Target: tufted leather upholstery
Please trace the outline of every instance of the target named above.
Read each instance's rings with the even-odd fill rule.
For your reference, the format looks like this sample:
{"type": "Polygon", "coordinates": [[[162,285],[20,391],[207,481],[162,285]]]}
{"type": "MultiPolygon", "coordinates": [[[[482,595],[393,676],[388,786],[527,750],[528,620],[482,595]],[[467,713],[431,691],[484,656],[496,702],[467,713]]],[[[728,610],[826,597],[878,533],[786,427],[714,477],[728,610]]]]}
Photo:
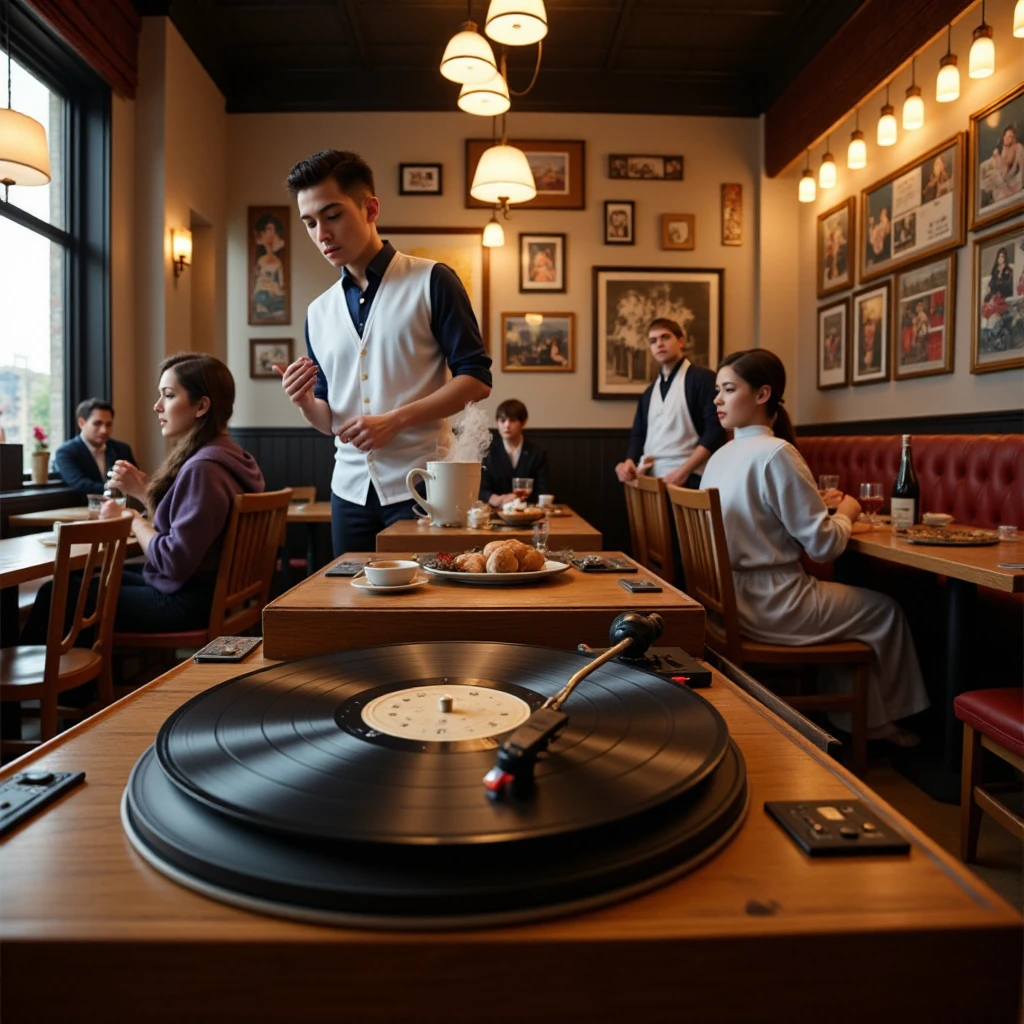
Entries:
{"type": "MultiPolygon", "coordinates": [[[[1002,524],[1016,525],[1024,531],[1024,435],[914,435],[912,441],[913,462],[921,490],[921,512],[943,512],[952,514],[957,522],[985,528],[995,528],[1002,524]]],[[[799,448],[815,476],[826,473],[839,475],[841,489],[857,497],[861,482],[880,481],[888,503],[898,470],[901,454],[901,437],[896,435],[883,436],[834,436],[799,438],[799,448]]]]}
{"type": "Polygon", "coordinates": [[[978,690],[965,693],[955,698],[954,707],[956,717],[972,727],[978,732],[1019,756],[1024,757],[1024,690],[1018,687],[978,690]]]}

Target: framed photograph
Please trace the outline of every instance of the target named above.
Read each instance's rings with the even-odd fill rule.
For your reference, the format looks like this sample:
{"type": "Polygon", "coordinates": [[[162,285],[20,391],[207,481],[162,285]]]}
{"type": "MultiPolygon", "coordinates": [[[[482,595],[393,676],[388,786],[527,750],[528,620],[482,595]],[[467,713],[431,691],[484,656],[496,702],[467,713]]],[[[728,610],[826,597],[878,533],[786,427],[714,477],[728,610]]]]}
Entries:
{"type": "Polygon", "coordinates": [[[661,214],[661,247],[665,250],[694,250],[696,241],[695,232],[695,214],[661,214]]]}
{"type": "Polygon", "coordinates": [[[604,245],[635,245],[634,222],[634,201],[605,201],[604,206],[604,245]]]}
{"type": "Polygon", "coordinates": [[[463,228],[443,227],[437,228],[379,227],[380,238],[390,241],[397,250],[407,255],[431,259],[445,264],[455,271],[467,292],[483,338],[485,347],[489,352],[489,288],[490,250],[482,245],[483,228],[463,228]]]}
{"type": "Polygon", "coordinates": [[[818,309],[818,322],[817,345],[818,357],[817,388],[823,390],[847,386],[849,382],[849,299],[818,309]]]}
{"type": "Polygon", "coordinates": [[[721,244],[725,246],[742,246],[742,185],[737,183],[727,183],[721,185],[721,209],[722,221],[721,244]]]}
{"type": "Polygon", "coordinates": [[[609,156],[609,178],[616,179],[683,181],[684,160],[682,155],[659,156],[641,155],[625,155],[618,154],[609,156]]]}
{"type": "Polygon", "coordinates": [[[250,378],[255,379],[269,378],[278,379],[273,369],[274,363],[286,367],[294,360],[293,348],[294,344],[292,338],[278,338],[274,339],[259,338],[250,340],[250,378]]]}
{"type": "MultiPolygon", "coordinates": [[[[585,142],[581,140],[566,141],[548,140],[509,140],[509,144],[523,151],[532,170],[538,194],[532,201],[516,204],[516,209],[542,208],[547,209],[585,209],[585,142]]],[[[466,186],[465,203],[468,208],[488,208],[492,205],[472,198],[469,193],[477,165],[483,152],[494,144],[491,139],[467,139],[466,144],[466,186]]]]}
{"type": "Polygon", "coordinates": [[[1020,222],[973,241],[971,373],[984,373],[1024,367],[1024,222],[1020,222]]]}
{"type": "Polygon", "coordinates": [[[442,195],[442,164],[412,164],[400,163],[399,168],[399,195],[442,195]]]}
{"type": "Polygon", "coordinates": [[[952,373],[955,345],[956,253],[951,253],[927,263],[898,273],[894,277],[895,305],[894,312],[895,338],[893,348],[893,378],[897,380],[952,373]]]}
{"type": "Polygon", "coordinates": [[[924,258],[962,246],[965,240],[964,133],[959,133],[861,193],[860,278],[862,283],[881,277],[900,267],[918,263],[924,258]]]}
{"type": "Polygon", "coordinates": [[[852,196],[843,202],[819,215],[817,222],[817,296],[821,298],[852,287],[855,282],[855,271],[852,256],[857,251],[855,239],[856,229],[856,199],[852,196]]]}
{"type": "Polygon", "coordinates": [[[248,289],[249,303],[248,324],[253,325],[290,325],[290,294],[289,229],[291,208],[287,206],[249,206],[248,211],[249,244],[248,249],[248,289]]]}
{"type": "Polygon", "coordinates": [[[852,297],[852,333],[851,378],[853,385],[861,385],[889,380],[889,346],[891,281],[886,282],[858,291],[852,297]]]}
{"type": "Polygon", "coordinates": [[[566,289],[566,234],[531,234],[519,233],[520,264],[519,292],[543,292],[564,293],[566,289]]]}
{"type": "Polygon", "coordinates": [[[593,365],[593,398],[598,399],[618,399],[635,400],[652,380],[657,368],[649,353],[648,326],[656,317],[667,317],[679,323],[685,333],[684,354],[694,365],[717,367],[721,349],[723,305],[724,271],[720,269],[595,267],[593,271],[593,316],[594,332],[593,365]]]}
{"type": "Polygon", "coordinates": [[[502,339],[501,362],[502,370],[508,372],[573,372],[575,368],[575,314],[571,312],[501,313],[502,339]]]}
{"type": "Polygon", "coordinates": [[[1011,216],[1024,210],[1024,143],[1020,140],[1024,130],[1024,82],[1009,93],[972,115],[969,122],[969,158],[971,205],[971,230],[973,231],[1011,216]]]}

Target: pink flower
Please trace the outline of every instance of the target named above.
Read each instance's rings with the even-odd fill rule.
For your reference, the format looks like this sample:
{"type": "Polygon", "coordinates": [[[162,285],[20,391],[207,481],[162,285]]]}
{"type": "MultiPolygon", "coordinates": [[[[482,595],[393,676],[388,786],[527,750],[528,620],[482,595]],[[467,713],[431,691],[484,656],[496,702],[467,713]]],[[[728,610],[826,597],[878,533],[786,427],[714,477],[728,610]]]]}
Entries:
{"type": "Polygon", "coordinates": [[[34,449],[38,451],[47,449],[47,433],[38,425],[33,427],[33,434],[36,444],[34,449]]]}

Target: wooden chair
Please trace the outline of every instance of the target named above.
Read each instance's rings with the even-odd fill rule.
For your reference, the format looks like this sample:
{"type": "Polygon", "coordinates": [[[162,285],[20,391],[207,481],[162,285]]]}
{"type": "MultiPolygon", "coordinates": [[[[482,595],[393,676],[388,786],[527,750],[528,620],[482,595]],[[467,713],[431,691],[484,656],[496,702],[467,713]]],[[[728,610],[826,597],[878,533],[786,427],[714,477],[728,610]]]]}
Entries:
{"type": "Polygon", "coordinates": [[[220,635],[237,635],[260,622],[263,607],[267,603],[277,555],[293,489],[287,488],[279,491],[236,495],[225,536],[208,625],[200,629],[176,632],[116,633],[113,639],[116,648],[155,648],[168,649],[201,647],[220,635]]]}
{"type": "Polygon", "coordinates": [[[633,481],[625,484],[627,501],[631,522],[631,539],[634,544],[634,558],[670,584],[676,583],[673,561],[671,527],[666,496],[666,484],[659,478],[641,474],[633,481]],[[632,522],[634,515],[638,518],[639,543],[632,538],[633,529],[632,522]]]}
{"type": "Polygon", "coordinates": [[[643,498],[636,481],[628,481],[623,484],[629,526],[631,550],[632,557],[642,565],[646,565],[646,538],[644,529],[643,510],[643,498]]]}
{"type": "Polygon", "coordinates": [[[866,768],[866,733],[868,665],[872,656],[871,648],[859,641],[796,646],[767,644],[743,638],[740,631],[734,584],[717,488],[699,491],[668,485],[667,490],[681,547],[687,592],[704,606],[706,613],[706,643],[715,653],[740,667],[751,664],[793,666],[852,665],[855,670],[853,688],[849,693],[782,696],[783,700],[799,711],[849,711],[852,717],[851,766],[856,775],[862,776],[866,768]]]}
{"type": "MultiPolygon", "coordinates": [[[[111,656],[114,619],[132,518],[125,516],[116,519],[56,525],[57,545],[46,645],[0,648],[0,701],[39,700],[41,742],[56,736],[59,717],[82,717],[82,709],[59,709],[58,695],[96,679],[99,692],[98,707],[113,702],[111,656]],[[68,632],[64,630],[71,580],[72,545],[88,546],[86,563],[74,602],[74,612],[68,632]],[[84,629],[95,630],[95,639],[90,649],[73,646],[84,629]],[[87,598],[92,580],[98,579],[96,602],[91,612],[86,612],[87,598]]],[[[37,741],[3,740],[0,750],[5,754],[24,751],[37,741]]]]}

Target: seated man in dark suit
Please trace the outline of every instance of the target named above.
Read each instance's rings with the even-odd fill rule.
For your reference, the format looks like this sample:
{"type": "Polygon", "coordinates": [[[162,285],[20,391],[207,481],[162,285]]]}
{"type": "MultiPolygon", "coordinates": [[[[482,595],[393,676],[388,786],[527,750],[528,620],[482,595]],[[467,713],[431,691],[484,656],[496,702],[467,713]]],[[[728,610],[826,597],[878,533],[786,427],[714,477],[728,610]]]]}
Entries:
{"type": "Polygon", "coordinates": [[[78,436],[62,444],[56,451],[53,461],[54,468],[66,485],[85,494],[103,494],[107,482],[107,473],[118,459],[136,464],[130,445],[110,438],[115,412],[111,403],[102,399],[90,398],[81,402],[77,409],[77,421],[80,432],[78,436]]]}
{"type": "Polygon", "coordinates": [[[534,479],[533,496],[551,493],[548,476],[548,459],[546,451],[522,437],[528,414],[525,405],[518,400],[510,399],[499,404],[496,414],[498,433],[492,436],[491,446],[483,465],[480,494],[480,499],[489,503],[492,507],[499,508],[506,502],[514,500],[512,481],[514,477],[525,477],[534,479]]]}

